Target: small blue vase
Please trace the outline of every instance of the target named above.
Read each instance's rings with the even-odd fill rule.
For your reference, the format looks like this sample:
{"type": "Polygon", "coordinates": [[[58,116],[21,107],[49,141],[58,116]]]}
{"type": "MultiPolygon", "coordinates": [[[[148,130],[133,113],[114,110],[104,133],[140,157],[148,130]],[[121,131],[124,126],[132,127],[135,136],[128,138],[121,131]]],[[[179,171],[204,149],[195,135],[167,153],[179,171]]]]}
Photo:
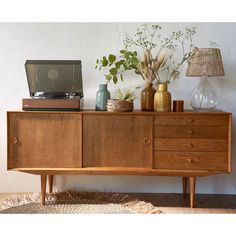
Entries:
{"type": "Polygon", "coordinates": [[[107,100],[110,99],[110,93],[107,89],[107,84],[99,84],[99,90],[97,91],[96,98],[96,105],[95,109],[98,111],[106,111],[107,109],[107,100]]]}

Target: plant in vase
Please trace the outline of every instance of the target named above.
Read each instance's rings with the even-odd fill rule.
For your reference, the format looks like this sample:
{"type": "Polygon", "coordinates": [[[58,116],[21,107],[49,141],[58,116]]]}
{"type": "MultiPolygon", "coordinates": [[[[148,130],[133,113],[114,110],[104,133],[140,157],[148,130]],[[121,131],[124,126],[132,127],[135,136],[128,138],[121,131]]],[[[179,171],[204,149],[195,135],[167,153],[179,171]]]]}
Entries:
{"type": "MultiPolygon", "coordinates": [[[[121,50],[119,55],[117,58],[115,55],[111,54],[107,56],[103,56],[102,59],[97,59],[95,69],[100,69],[98,70],[107,69],[108,72],[105,74],[105,78],[107,82],[108,83],[112,82],[116,85],[118,81],[122,81],[124,80],[123,73],[126,71],[135,70],[137,74],[138,73],[137,66],[139,62],[137,56],[137,51],[121,50]]],[[[110,111],[132,111],[133,109],[134,91],[127,90],[122,92],[122,90],[118,88],[118,92],[117,95],[118,99],[108,99],[107,102],[107,110],[110,111]]]]}
{"type": "Polygon", "coordinates": [[[181,66],[192,56],[192,50],[194,46],[193,41],[193,36],[196,32],[196,28],[185,28],[184,32],[180,31],[174,31],[169,37],[163,37],[161,33],[162,26],[154,25],[144,24],[142,27],[137,29],[134,35],[127,34],[124,43],[126,50],[132,50],[134,46],[143,49],[143,60],[140,60],[137,66],[137,70],[142,76],[145,81],[145,88],[141,93],[141,110],[149,110],[154,108],[155,111],[171,111],[171,95],[167,89],[167,84],[179,78],[181,66]],[[152,85],[154,80],[158,86],[158,91],[156,92],[152,89],[152,85]],[[178,48],[180,50],[182,55],[180,57],[178,48]],[[154,100],[154,103],[149,102],[154,100]]]}

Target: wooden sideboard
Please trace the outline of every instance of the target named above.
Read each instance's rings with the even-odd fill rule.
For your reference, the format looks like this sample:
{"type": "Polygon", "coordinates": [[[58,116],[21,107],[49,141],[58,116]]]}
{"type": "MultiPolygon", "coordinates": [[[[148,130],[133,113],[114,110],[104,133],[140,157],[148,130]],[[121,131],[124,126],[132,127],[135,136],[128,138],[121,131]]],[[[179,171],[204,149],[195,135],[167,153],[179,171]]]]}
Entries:
{"type": "Polygon", "coordinates": [[[221,112],[196,112],[192,111],[159,113],[155,112],[143,112],[137,111],[125,113],[86,111],[76,112],[43,112],[7,111],[8,155],[7,169],[41,175],[41,183],[42,203],[45,204],[45,199],[47,176],[49,177],[49,191],[52,191],[53,175],[93,175],[131,175],[178,176],[182,177],[183,194],[185,197],[188,178],[190,186],[190,206],[194,208],[195,185],[196,177],[231,172],[231,113],[221,112]]]}

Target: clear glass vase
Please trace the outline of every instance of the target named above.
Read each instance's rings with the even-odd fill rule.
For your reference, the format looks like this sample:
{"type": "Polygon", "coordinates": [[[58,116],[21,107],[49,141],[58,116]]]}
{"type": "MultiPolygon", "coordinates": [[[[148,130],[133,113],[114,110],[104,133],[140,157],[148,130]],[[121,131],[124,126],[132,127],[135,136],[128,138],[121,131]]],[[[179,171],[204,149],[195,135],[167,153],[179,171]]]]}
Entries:
{"type": "Polygon", "coordinates": [[[202,111],[215,109],[218,101],[217,93],[216,91],[208,81],[208,78],[206,77],[202,77],[200,81],[196,88],[192,91],[191,98],[190,103],[191,101],[191,106],[196,110],[202,111]]]}

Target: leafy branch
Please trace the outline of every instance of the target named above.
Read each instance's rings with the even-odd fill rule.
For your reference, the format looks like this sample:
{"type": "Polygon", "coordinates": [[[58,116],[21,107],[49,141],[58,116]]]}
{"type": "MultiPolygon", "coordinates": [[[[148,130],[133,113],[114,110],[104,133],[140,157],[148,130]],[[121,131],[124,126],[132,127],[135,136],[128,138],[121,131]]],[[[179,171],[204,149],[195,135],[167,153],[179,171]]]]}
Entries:
{"type": "Polygon", "coordinates": [[[98,70],[106,69],[109,71],[105,74],[105,78],[109,84],[110,80],[111,81],[116,85],[119,79],[123,82],[123,73],[126,71],[134,70],[136,74],[142,75],[138,69],[138,65],[139,61],[137,56],[137,52],[125,49],[120,51],[120,54],[117,58],[115,55],[111,54],[107,56],[103,56],[102,59],[97,59],[95,69],[100,69],[98,70]]]}

